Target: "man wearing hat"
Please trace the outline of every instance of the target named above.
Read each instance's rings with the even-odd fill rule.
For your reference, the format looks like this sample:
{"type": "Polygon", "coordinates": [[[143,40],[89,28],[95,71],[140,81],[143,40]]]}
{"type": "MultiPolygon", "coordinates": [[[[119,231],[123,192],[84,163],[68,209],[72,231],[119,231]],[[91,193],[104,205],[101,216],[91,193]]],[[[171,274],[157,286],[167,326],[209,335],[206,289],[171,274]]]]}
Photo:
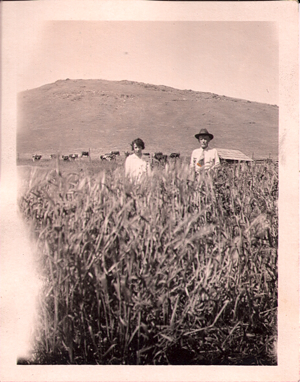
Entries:
{"type": "Polygon", "coordinates": [[[192,152],[190,165],[197,173],[203,169],[208,170],[216,167],[220,165],[220,160],[216,149],[214,148],[212,149],[208,147],[209,142],[215,137],[205,129],[201,129],[199,133],[195,135],[195,139],[199,140],[200,148],[196,149],[192,152]]]}

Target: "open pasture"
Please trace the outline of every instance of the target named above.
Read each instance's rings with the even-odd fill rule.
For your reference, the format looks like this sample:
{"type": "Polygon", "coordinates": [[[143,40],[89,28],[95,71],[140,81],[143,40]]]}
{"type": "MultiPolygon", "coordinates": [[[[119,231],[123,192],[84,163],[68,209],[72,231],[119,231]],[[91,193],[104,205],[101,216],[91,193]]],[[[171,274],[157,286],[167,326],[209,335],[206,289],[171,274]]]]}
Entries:
{"type": "Polygon", "coordinates": [[[132,184],[125,179],[121,162],[103,164],[95,161],[86,162],[84,168],[77,167],[79,162],[63,163],[59,170],[38,168],[23,175],[28,177],[19,200],[20,208],[25,219],[32,227],[32,233],[38,245],[37,258],[43,283],[40,299],[39,321],[35,329],[35,345],[30,362],[38,364],[175,365],[276,365],[277,316],[278,180],[278,166],[270,161],[260,165],[250,164],[222,165],[217,171],[194,178],[184,162],[156,169],[151,177],[138,184],[132,184]]]}

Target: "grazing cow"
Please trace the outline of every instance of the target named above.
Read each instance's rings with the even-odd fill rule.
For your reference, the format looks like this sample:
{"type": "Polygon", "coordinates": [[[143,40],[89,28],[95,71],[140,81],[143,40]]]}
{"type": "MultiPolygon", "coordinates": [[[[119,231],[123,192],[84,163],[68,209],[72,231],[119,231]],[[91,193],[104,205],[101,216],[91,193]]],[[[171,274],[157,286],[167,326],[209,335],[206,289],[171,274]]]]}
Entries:
{"type": "Polygon", "coordinates": [[[86,158],[90,156],[89,153],[89,151],[82,151],[81,157],[84,158],[82,157],[86,157],[86,158]]]}
{"type": "Polygon", "coordinates": [[[180,158],[180,153],[171,153],[170,156],[170,158],[176,158],[174,159],[179,158],[180,158]]]}
{"type": "Polygon", "coordinates": [[[32,157],[33,161],[37,161],[41,159],[42,157],[42,155],[37,154],[33,154],[32,157]]]}
{"type": "Polygon", "coordinates": [[[162,152],[158,152],[154,154],[154,159],[158,160],[162,159],[163,155],[163,153],[162,152]]]}
{"type": "Polygon", "coordinates": [[[112,151],[109,153],[116,156],[120,156],[120,151],[112,151]]]}
{"type": "Polygon", "coordinates": [[[116,155],[111,152],[100,156],[100,159],[103,161],[111,161],[116,159],[116,155]]]}
{"type": "Polygon", "coordinates": [[[69,161],[70,157],[69,159],[69,155],[62,155],[62,159],[65,161],[69,161]]]}
{"type": "Polygon", "coordinates": [[[161,152],[156,153],[154,155],[154,159],[160,163],[165,164],[167,161],[167,155],[165,155],[161,152]]]}
{"type": "Polygon", "coordinates": [[[77,159],[78,158],[78,154],[69,154],[69,158],[73,160],[77,159]]]}

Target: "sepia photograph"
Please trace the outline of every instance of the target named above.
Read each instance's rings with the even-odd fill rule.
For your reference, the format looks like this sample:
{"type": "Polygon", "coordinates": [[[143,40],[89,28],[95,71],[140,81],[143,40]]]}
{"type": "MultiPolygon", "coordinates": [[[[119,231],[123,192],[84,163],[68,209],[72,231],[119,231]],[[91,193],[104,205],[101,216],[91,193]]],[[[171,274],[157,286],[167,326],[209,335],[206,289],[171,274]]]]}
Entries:
{"type": "MultiPolygon", "coordinates": [[[[1,167],[2,185],[2,224],[9,239],[4,251],[14,251],[15,255],[4,259],[4,280],[12,287],[5,290],[3,302],[14,298],[15,321],[10,321],[9,309],[5,306],[4,322],[15,329],[14,376],[31,369],[35,380],[45,377],[37,366],[96,366],[111,366],[114,372],[100,380],[157,380],[157,366],[169,366],[158,380],[238,380],[292,380],[298,367],[299,332],[298,301],[298,102],[291,102],[288,96],[298,97],[297,55],[286,57],[297,44],[295,37],[287,42],[283,35],[288,23],[290,32],[298,33],[297,7],[285,6],[286,17],[280,19],[282,3],[252,5],[247,2],[240,4],[228,15],[224,6],[216,11],[213,4],[174,5],[139,1],[125,3],[110,1],[93,2],[95,14],[88,13],[87,8],[68,13],[65,7],[49,8],[52,1],[24,5],[24,11],[34,10],[29,22],[18,18],[21,14],[12,4],[5,9],[9,17],[3,31],[19,30],[7,46],[13,50],[14,73],[1,83],[10,106],[3,105],[2,120],[9,133],[2,131],[1,167]],[[208,365],[214,373],[197,379],[198,372],[208,365]],[[220,373],[222,365],[233,371],[234,378],[220,373]],[[181,366],[177,376],[173,366],[181,366]],[[6,211],[13,211],[5,222],[6,211]],[[190,365],[190,375],[183,370],[190,365]],[[45,16],[37,16],[42,8],[45,16]],[[290,362],[289,371],[283,366],[290,362]]],[[[71,380],[83,380],[76,371],[71,380]]],[[[9,60],[1,65],[5,73],[9,60]]],[[[99,380],[97,376],[89,375],[89,380],[99,380]]],[[[49,380],[56,380],[53,370],[49,380]]],[[[9,380],[24,380],[18,376],[9,380]]]]}

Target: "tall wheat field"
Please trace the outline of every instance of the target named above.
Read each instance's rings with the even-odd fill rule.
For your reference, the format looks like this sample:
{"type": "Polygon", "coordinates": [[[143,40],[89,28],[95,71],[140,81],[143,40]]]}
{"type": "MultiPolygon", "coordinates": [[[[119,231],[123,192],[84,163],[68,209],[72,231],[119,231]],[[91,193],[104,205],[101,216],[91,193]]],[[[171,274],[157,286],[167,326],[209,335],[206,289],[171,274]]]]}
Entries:
{"type": "Polygon", "coordinates": [[[32,227],[32,232],[38,247],[37,261],[43,285],[39,298],[38,322],[35,329],[33,356],[28,362],[36,364],[164,365],[276,365],[278,262],[278,169],[275,163],[267,161],[263,164],[248,164],[223,165],[212,173],[193,178],[186,164],[177,162],[155,170],[152,176],[135,185],[125,179],[123,165],[110,164],[93,172],[79,171],[61,174],[56,171],[38,172],[31,176],[29,184],[18,202],[24,218],[32,227]]]}

